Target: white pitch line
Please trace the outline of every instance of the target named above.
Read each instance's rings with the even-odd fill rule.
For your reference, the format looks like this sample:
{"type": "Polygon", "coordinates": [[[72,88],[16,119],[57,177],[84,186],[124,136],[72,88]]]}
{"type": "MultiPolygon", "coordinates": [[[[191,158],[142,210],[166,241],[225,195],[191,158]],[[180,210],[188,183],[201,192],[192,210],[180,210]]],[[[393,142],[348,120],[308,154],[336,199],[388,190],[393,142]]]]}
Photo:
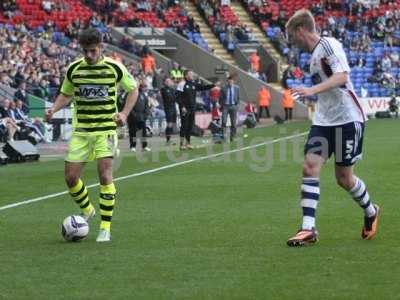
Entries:
{"type": "MultiPolygon", "coordinates": [[[[306,135],[309,132],[304,132],[297,134],[288,136],[252,145],[240,148],[214,154],[195,158],[175,163],[152,169],[128,175],[115,178],[114,182],[128,179],[157,172],[182,165],[188,164],[193,162],[200,161],[221,156],[224,155],[234,153],[251,149],[266,145],[273,144],[282,141],[306,135]]],[[[10,204],[0,207],[0,211],[24,205],[49,199],[68,194],[68,191],[64,191],[31,199],[10,204]]],[[[99,183],[87,185],[87,188],[91,188],[99,186],[99,183]]]]}

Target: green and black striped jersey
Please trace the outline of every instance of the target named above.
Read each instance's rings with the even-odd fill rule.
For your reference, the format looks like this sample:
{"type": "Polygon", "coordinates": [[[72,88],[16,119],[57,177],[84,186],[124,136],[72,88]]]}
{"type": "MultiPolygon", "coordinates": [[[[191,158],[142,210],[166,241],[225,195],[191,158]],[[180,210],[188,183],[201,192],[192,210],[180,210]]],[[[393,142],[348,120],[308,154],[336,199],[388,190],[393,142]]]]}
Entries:
{"type": "Polygon", "coordinates": [[[73,115],[73,121],[74,133],[80,135],[94,135],[116,133],[116,124],[113,120],[113,116],[117,113],[117,90],[119,85],[127,92],[134,90],[137,86],[136,81],[128,71],[124,65],[108,57],[103,57],[99,62],[93,65],[87,64],[84,58],[79,59],[70,64],[61,88],[61,93],[73,97],[74,110],[73,115]]]}

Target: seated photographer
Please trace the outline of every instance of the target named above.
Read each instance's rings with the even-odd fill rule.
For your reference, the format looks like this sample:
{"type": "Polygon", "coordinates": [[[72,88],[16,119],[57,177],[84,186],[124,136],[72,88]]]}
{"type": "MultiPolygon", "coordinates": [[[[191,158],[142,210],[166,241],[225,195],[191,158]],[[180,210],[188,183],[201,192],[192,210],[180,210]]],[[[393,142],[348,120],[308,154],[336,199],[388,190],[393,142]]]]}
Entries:
{"type": "Polygon", "coordinates": [[[247,118],[248,117],[258,122],[259,122],[259,120],[256,107],[254,104],[249,101],[247,101],[245,106],[244,109],[247,114],[247,118]]]}
{"type": "Polygon", "coordinates": [[[18,127],[14,120],[11,118],[9,110],[10,104],[10,100],[6,99],[0,104],[0,130],[4,133],[8,133],[8,140],[12,141],[14,140],[14,136],[18,129],[18,127]]]}

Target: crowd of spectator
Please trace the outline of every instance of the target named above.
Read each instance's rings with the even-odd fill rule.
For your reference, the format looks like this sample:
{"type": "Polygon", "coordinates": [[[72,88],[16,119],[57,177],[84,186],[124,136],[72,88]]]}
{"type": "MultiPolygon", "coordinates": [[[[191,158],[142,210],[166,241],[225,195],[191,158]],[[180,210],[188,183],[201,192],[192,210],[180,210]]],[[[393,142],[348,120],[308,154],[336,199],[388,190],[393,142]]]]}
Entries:
{"type": "Polygon", "coordinates": [[[85,4],[90,7],[101,16],[103,16],[102,23],[111,25],[137,27],[167,27],[173,30],[185,38],[190,40],[205,49],[209,50],[208,45],[201,36],[200,28],[193,18],[178,0],[153,1],[128,1],[102,0],[92,1],[86,0],[85,4]]]}
{"type": "Polygon", "coordinates": [[[0,24],[0,83],[18,89],[19,99],[23,101],[27,104],[25,95],[27,92],[40,97],[46,100],[50,100],[60,85],[61,76],[65,73],[67,64],[76,56],[76,46],[72,41],[71,46],[63,47],[53,42],[49,36],[40,32],[36,32],[28,31],[23,24],[12,26],[0,24]]]}
{"type": "MultiPolygon", "coordinates": [[[[400,94],[399,52],[400,40],[400,9],[394,9],[397,1],[389,0],[357,1],[335,1],[331,0],[307,4],[317,21],[317,25],[321,35],[326,37],[331,36],[342,42],[349,59],[350,66],[361,71],[368,69],[362,77],[354,78],[357,82],[356,90],[360,93],[369,89],[374,91],[379,90],[375,95],[384,96],[394,93],[400,94]],[[372,84],[377,84],[385,90],[378,89],[372,84]]],[[[300,52],[299,49],[293,48],[289,44],[285,36],[285,24],[290,16],[286,12],[277,2],[257,0],[242,0],[255,21],[265,30],[267,35],[280,53],[286,57],[289,67],[285,72],[283,82],[286,86],[288,78],[290,84],[311,84],[309,69],[309,55],[300,52]]]]}
{"type": "Polygon", "coordinates": [[[252,28],[239,22],[237,17],[224,17],[223,9],[230,9],[230,1],[210,0],[197,0],[196,5],[199,11],[211,27],[214,33],[220,40],[223,43],[224,47],[230,51],[234,51],[236,43],[246,43],[255,41],[255,38],[253,34],[252,28]]]}

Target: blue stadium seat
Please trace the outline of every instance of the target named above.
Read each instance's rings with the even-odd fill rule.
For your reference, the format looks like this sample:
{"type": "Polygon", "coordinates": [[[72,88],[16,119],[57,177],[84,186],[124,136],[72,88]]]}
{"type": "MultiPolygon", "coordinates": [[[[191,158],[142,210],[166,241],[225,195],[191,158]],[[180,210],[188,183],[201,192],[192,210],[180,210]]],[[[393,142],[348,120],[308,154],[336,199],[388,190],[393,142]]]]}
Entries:
{"type": "Polygon", "coordinates": [[[373,89],[369,91],[370,95],[370,96],[374,97],[378,97],[379,95],[379,90],[375,89],[373,89]]]}
{"type": "Polygon", "coordinates": [[[390,90],[385,88],[384,91],[384,96],[386,97],[390,97],[391,95],[391,91],[390,90]]]}
{"type": "Polygon", "coordinates": [[[302,84],[303,82],[304,81],[300,79],[296,79],[294,80],[296,84],[302,84]]]}
{"type": "Polygon", "coordinates": [[[366,54],[366,59],[373,58],[375,57],[373,53],[370,52],[366,54]]]}
{"type": "Polygon", "coordinates": [[[373,67],[366,67],[364,68],[366,71],[367,72],[370,73],[368,72],[373,72],[373,67]]]}
{"type": "Polygon", "coordinates": [[[219,38],[222,43],[225,41],[226,33],[222,32],[219,34],[219,38]]]}
{"type": "Polygon", "coordinates": [[[268,28],[267,31],[267,35],[269,38],[273,38],[275,35],[273,30],[269,30],[272,28],[268,28]]]}
{"type": "Polygon", "coordinates": [[[354,83],[355,81],[355,84],[361,85],[363,82],[363,78],[360,78],[356,77],[354,83]]]}
{"type": "Polygon", "coordinates": [[[311,55],[307,53],[303,53],[300,55],[300,59],[309,60],[311,57],[311,55]]]}
{"type": "Polygon", "coordinates": [[[384,51],[385,51],[383,47],[381,48],[382,47],[377,47],[379,48],[375,48],[374,51],[373,49],[375,57],[378,58],[382,57],[384,53],[384,51]]]}
{"type": "Polygon", "coordinates": [[[371,86],[375,89],[379,89],[379,84],[375,82],[370,84],[373,85],[371,86]]]}
{"type": "Polygon", "coordinates": [[[199,33],[196,33],[192,32],[192,38],[193,40],[197,40],[201,37],[199,33]]]}
{"type": "Polygon", "coordinates": [[[304,82],[304,84],[308,85],[312,85],[312,80],[310,79],[305,79],[304,82]]]}
{"type": "Polygon", "coordinates": [[[232,42],[230,42],[227,47],[229,51],[230,49],[232,52],[235,48],[235,44],[232,42]]]}
{"type": "Polygon", "coordinates": [[[373,67],[374,65],[374,61],[372,60],[367,61],[369,60],[366,61],[366,66],[369,67],[373,67]]]}

